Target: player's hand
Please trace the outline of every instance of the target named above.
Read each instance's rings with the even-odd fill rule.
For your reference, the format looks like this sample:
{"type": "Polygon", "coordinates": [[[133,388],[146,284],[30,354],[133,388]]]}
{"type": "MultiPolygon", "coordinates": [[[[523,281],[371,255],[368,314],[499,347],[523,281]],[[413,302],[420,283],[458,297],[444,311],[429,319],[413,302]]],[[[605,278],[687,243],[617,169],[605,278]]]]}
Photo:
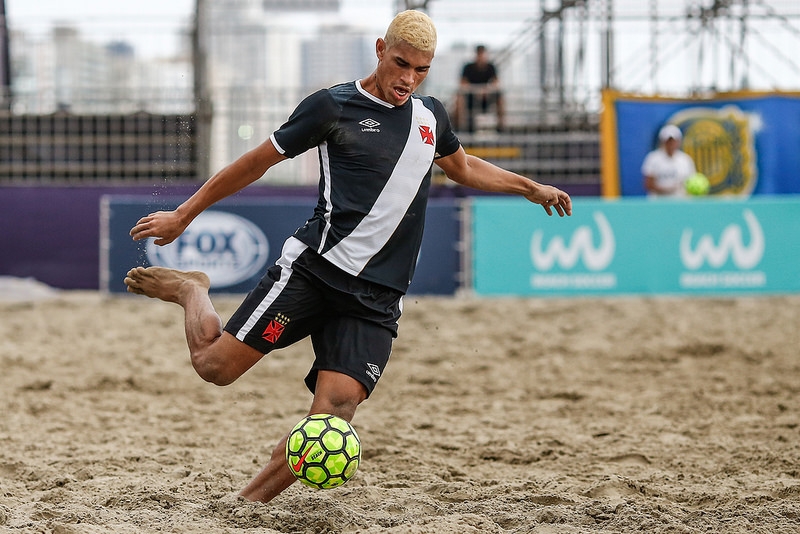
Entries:
{"type": "Polygon", "coordinates": [[[570,196],[565,192],[555,187],[547,185],[541,185],[535,192],[524,197],[534,203],[542,205],[548,216],[552,216],[554,208],[559,216],[563,217],[564,215],[571,216],[572,212],[572,204],[570,196]]]}
{"type": "Polygon", "coordinates": [[[188,224],[184,223],[175,211],[158,211],[141,218],[131,230],[129,235],[136,241],[148,238],[156,238],[153,242],[157,245],[165,245],[174,241],[185,229],[188,224]]]}

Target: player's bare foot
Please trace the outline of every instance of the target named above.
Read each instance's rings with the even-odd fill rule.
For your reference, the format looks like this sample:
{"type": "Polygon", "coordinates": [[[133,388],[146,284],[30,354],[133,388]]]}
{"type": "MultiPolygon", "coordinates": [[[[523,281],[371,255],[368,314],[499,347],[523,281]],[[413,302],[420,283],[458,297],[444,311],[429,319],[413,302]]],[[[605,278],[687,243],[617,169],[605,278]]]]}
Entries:
{"type": "Polygon", "coordinates": [[[198,290],[207,292],[210,286],[210,281],[207,275],[198,271],[182,271],[161,267],[135,267],[128,272],[124,282],[129,292],[180,304],[184,303],[191,293],[198,290]]]}

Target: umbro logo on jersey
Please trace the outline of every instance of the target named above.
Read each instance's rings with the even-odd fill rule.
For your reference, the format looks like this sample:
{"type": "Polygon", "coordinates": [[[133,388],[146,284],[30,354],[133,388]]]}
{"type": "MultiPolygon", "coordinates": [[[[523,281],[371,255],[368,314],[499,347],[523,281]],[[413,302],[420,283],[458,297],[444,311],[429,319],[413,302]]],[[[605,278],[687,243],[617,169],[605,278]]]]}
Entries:
{"type": "Polygon", "coordinates": [[[364,126],[361,131],[364,132],[380,132],[380,128],[379,130],[377,126],[381,126],[379,122],[371,118],[367,118],[359,122],[360,125],[364,126]]]}

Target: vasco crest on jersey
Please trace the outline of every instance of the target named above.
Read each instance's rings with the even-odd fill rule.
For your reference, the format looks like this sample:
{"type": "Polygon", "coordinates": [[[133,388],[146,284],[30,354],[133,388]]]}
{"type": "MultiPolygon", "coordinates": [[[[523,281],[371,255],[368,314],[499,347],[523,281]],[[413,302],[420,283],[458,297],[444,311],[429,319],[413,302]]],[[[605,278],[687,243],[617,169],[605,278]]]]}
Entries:
{"type": "Polygon", "coordinates": [[[435,145],[434,131],[430,126],[424,125],[419,125],[419,130],[422,141],[426,144],[433,146],[435,145]]]}

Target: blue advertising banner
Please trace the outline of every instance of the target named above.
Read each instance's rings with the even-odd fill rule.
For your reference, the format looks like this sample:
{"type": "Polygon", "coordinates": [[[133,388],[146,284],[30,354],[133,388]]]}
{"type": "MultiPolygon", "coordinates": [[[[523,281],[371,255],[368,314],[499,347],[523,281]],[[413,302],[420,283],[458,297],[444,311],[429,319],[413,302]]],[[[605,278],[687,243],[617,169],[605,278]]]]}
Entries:
{"type": "Polygon", "coordinates": [[[477,198],[472,202],[474,290],[481,295],[548,295],[559,296],[637,294],[755,294],[800,292],[800,197],[789,197],[784,199],[719,200],[715,199],[676,201],[636,199],[609,201],[574,200],[573,217],[557,218],[542,217],[541,208],[519,199],[477,198]]]}
{"type": "MultiPolygon", "coordinates": [[[[125,292],[124,276],[131,267],[157,265],[184,270],[201,270],[210,277],[212,292],[246,293],[256,285],[268,267],[278,259],[283,243],[311,214],[317,199],[261,199],[245,198],[218,203],[198,216],[177,240],[167,246],[156,246],[151,239],[134,243],[128,232],[143,215],[158,210],[174,209],[184,198],[111,196],[104,196],[101,202],[101,249],[100,288],[112,292],[125,292]]],[[[453,200],[429,202],[427,223],[414,280],[408,293],[453,295],[459,287],[460,257],[459,253],[460,225],[458,205],[453,200]]]]}
{"type": "Polygon", "coordinates": [[[641,168],[644,157],[658,146],[657,133],[665,124],[675,124],[683,134],[682,149],[693,158],[698,171],[709,177],[712,195],[793,194],[800,193],[800,113],[800,93],[742,93],[722,94],[700,99],[674,99],[626,95],[607,90],[604,94],[604,110],[601,118],[603,195],[607,197],[645,195],[641,168]]]}

